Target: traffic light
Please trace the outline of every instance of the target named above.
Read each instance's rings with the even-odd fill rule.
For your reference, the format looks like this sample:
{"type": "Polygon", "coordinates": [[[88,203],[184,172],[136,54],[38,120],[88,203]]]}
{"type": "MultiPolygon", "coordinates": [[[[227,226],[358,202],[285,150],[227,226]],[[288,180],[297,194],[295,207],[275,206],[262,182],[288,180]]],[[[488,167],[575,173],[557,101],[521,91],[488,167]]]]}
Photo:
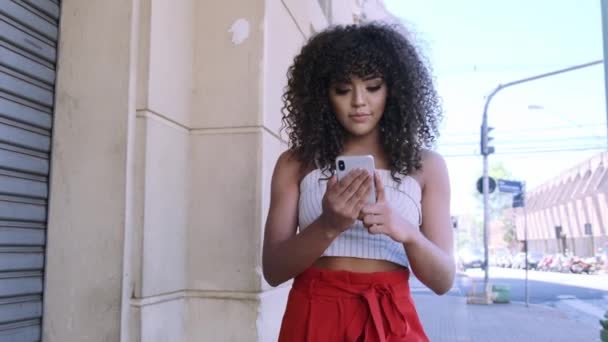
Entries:
{"type": "Polygon", "coordinates": [[[481,139],[480,144],[481,150],[480,148],[481,155],[482,155],[486,156],[495,152],[495,150],[494,146],[490,146],[490,142],[494,139],[488,135],[495,128],[487,126],[488,125],[484,123],[481,127],[481,139]]]}

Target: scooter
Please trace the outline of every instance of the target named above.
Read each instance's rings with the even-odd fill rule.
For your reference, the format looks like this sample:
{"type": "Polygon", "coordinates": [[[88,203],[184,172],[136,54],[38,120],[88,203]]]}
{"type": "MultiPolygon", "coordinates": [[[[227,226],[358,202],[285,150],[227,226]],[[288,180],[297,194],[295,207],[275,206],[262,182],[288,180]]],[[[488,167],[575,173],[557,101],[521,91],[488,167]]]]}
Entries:
{"type": "Polygon", "coordinates": [[[580,258],[576,257],[573,260],[572,264],[570,266],[570,271],[573,273],[580,274],[585,273],[590,274],[594,272],[595,272],[595,267],[594,263],[589,262],[588,258],[584,260],[580,258]]]}

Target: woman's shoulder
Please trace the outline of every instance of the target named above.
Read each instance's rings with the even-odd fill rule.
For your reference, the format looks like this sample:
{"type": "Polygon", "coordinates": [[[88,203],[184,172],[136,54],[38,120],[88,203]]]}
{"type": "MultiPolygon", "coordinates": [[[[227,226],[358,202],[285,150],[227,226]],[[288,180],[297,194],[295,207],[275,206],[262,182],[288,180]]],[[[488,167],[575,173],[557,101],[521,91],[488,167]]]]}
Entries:
{"type": "Polygon", "coordinates": [[[302,179],[306,174],[312,170],[304,164],[298,156],[295,151],[291,150],[283,151],[277,160],[274,173],[274,177],[293,184],[299,184],[302,179]]]}
{"type": "Polygon", "coordinates": [[[435,151],[430,149],[422,149],[421,152],[421,159],[424,166],[426,164],[445,163],[445,161],[442,155],[435,151]]]}
{"type": "Polygon", "coordinates": [[[432,179],[439,176],[447,175],[447,165],[443,156],[437,152],[429,149],[423,149],[421,152],[421,161],[422,167],[420,171],[420,178],[424,185],[427,179],[432,179]]]}

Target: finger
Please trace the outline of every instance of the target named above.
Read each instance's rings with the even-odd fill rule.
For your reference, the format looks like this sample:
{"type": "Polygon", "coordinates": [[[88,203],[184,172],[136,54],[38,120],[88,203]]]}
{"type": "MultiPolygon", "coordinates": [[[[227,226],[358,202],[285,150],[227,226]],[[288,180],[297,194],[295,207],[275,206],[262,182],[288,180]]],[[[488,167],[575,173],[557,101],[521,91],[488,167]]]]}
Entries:
{"type": "Polygon", "coordinates": [[[362,170],[359,169],[355,169],[351,171],[343,178],[339,180],[338,184],[339,186],[341,191],[344,191],[352,182],[355,179],[361,174],[362,170]]]}
{"type": "Polygon", "coordinates": [[[352,208],[357,207],[359,212],[366,204],[366,199],[365,194],[368,193],[370,188],[371,188],[371,184],[368,177],[367,181],[362,182],[359,186],[354,193],[350,194],[346,192],[343,194],[346,206],[352,208]],[[360,207],[358,207],[360,202],[362,203],[360,207]],[[345,197],[349,195],[351,197],[345,197]]]}
{"type": "Polygon", "coordinates": [[[385,195],[384,186],[379,174],[377,170],[374,173],[374,178],[376,191],[377,203],[381,203],[385,202],[385,195]]]}
{"type": "Polygon", "coordinates": [[[369,194],[371,190],[371,186],[372,182],[371,177],[367,176],[364,180],[359,186],[357,190],[353,193],[349,199],[347,199],[347,202],[353,202],[361,200],[363,200],[365,206],[365,201],[368,197],[369,194]]]}
{"type": "Polygon", "coordinates": [[[358,191],[348,199],[345,204],[347,208],[351,208],[357,219],[362,220],[363,214],[362,216],[361,211],[368,203],[368,195],[371,191],[371,180],[369,177],[368,180],[362,184],[358,191]]]}
{"type": "Polygon", "coordinates": [[[383,234],[384,232],[383,227],[384,227],[383,225],[375,224],[368,228],[369,233],[372,234],[383,234]]]}
{"type": "Polygon", "coordinates": [[[376,204],[372,205],[368,205],[370,204],[366,205],[362,208],[362,213],[365,215],[378,215],[382,213],[384,211],[382,210],[383,206],[381,205],[376,204]]]}
{"type": "Polygon", "coordinates": [[[382,215],[364,215],[363,220],[362,220],[365,226],[370,227],[374,225],[380,225],[383,223],[383,219],[382,215]]]}
{"type": "Polygon", "coordinates": [[[363,200],[359,200],[355,205],[353,209],[353,213],[355,217],[356,216],[358,220],[362,221],[364,217],[365,216],[361,213],[361,209],[366,205],[365,200],[361,199],[363,200]]]}
{"type": "Polygon", "coordinates": [[[347,187],[342,190],[341,196],[344,196],[347,200],[351,198],[366,180],[370,178],[370,176],[367,172],[363,171],[360,171],[362,172],[355,177],[350,183],[347,187]]]}
{"type": "Polygon", "coordinates": [[[327,189],[329,190],[334,188],[337,184],[337,178],[335,175],[330,178],[329,179],[327,183],[327,189]]]}

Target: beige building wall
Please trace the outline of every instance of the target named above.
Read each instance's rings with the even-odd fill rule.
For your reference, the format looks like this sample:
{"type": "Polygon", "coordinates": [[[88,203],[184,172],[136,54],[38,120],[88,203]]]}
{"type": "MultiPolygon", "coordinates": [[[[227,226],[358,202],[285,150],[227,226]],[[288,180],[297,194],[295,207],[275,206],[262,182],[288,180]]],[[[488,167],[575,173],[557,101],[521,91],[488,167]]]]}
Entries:
{"type": "Polygon", "coordinates": [[[272,289],[262,278],[261,255],[263,228],[269,200],[270,180],[276,158],[287,147],[280,134],[281,100],[287,67],[309,35],[333,22],[348,23],[360,19],[362,0],[337,0],[328,2],[293,0],[228,0],[220,3],[194,0],[117,0],[91,1],[63,0],[51,184],[43,333],[45,342],[66,341],[275,341],[290,284],[272,289]]]}
{"type": "Polygon", "coordinates": [[[532,248],[542,251],[552,253],[562,250],[565,245],[570,252],[584,256],[594,255],[598,248],[604,248],[608,242],[608,214],[606,196],[608,189],[608,153],[602,152],[566,171],[527,194],[527,223],[524,219],[523,210],[519,209],[516,222],[518,239],[522,240],[524,235],[524,228],[527,224],[529,240],[532,248]],[[557,241],[555,226],[561,226],[565,241],[557,241]],[[585,224],[591,224],[591,235],[585,233],[585,224]]]}

